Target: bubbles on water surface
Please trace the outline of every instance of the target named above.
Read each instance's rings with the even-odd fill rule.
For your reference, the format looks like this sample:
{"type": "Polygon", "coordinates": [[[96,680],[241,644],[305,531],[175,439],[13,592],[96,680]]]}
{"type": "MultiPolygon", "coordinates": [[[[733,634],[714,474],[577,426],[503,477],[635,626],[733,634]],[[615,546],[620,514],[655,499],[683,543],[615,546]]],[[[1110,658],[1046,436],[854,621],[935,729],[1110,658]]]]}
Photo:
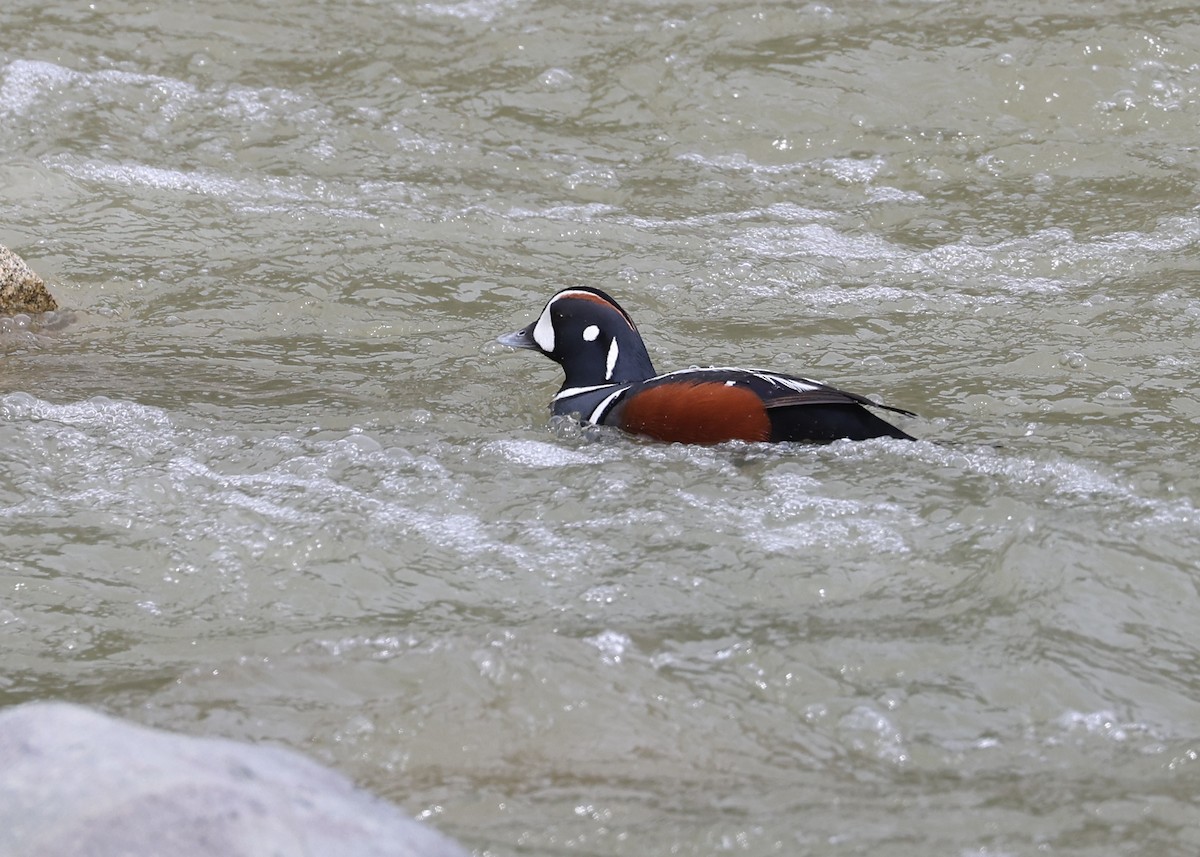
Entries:
{"type": "Polygon", "coordinates": [[[1133,397],[1132,392],[1126,387],[1122,385],[1113,385],[1097,396],[1100,399],[1118,402],[1129,402],[1133,397]]]}
{"type": "Polygon", "coordinates": [[[418,11],[435,16],[456,18],[462,20],[476,20],[483,23],[489,23],[513,9],[522,5],[523,0],[463,0],[456,3],[438,3],[430,2],[422,3],[414,7],[418,11]]]}
{"type": "Polygon", "coordinates": [[[902,764],[909,761],[909,753],[906,749],[904,738],[895,723],[885,714],[870,706],[860,705],[841,717],[837,725],[840,740],[854,750],[894,764],[902,764]]]}
{"type": "Polygon", "coordinates": [[[631,639],[625,634],[610,630],[605,630],[593,637],[584,639],[600,652],[603,663],[613,665],[620,664],[623,657],[632,644],[631,639]]]}
{"type": "Polygon", "coordinates": [[[1081,730],[1090,735],[1096,735],[1118,742],[1127,741],[1132,734],[1141,734],[1147,731],[1144,725],[1133,723],[1124,723],[1111,711],[1104,710],[1089,712],[1067,711],[1058,720],[1058,724],[1069,734],[1077,730],[1081,730]]]}
{"type": "Polygon", "coordinates": [[[565,87],[571,85],[574,81],[574,77],[568,70],[556,67],[548,69],[539,76],[538,82],[549,89],[556,89],[565,87]]]}

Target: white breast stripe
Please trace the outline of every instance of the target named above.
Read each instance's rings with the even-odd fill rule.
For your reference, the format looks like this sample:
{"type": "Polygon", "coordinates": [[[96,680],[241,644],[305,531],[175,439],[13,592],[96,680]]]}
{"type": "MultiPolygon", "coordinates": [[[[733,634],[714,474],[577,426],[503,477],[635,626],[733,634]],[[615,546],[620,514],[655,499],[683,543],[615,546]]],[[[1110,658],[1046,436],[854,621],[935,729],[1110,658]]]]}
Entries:
{"type": "Polygon", "coordinates": [[[630,388],[627,386],[622,386],[613,393],[605,398],[600,403],[592,412],[587,421],[592,424],[599,425],[608,410],[618,397],[624,394],[630,388]]]}
{"type": "Polygon", "coordinates": [[[606,388],[612,387],[612,384],[602,384],[600,385],[569,388],[562,390],[553,396],[552,402],[556,402],[562,399],[569,398],[586,393],[606,388]]]}

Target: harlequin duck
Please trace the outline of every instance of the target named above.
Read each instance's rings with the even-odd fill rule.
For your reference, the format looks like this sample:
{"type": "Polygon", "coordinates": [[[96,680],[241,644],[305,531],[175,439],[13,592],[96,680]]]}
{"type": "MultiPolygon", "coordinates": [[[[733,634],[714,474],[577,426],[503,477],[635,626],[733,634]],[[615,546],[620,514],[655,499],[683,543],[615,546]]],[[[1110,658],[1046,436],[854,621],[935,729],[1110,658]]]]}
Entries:
{"type": "Polygon", "coordinates": [[[571,287],[554,294],[534,323],[497,339],[502,345],[539,351],[562,366],[567,378],[550,405],[554,415],[578,414],[584,423],[613,426],[634,434],[668,442],[711,444],[732,440],[755,442],[858,440],[880,437],[915,439],[867,410],[864,405],[911,416],[915,414],[807,379],[772,372],[733,368],[697,368],[657,374],[632,318],[611,296],[595,288],[571,287]]]}

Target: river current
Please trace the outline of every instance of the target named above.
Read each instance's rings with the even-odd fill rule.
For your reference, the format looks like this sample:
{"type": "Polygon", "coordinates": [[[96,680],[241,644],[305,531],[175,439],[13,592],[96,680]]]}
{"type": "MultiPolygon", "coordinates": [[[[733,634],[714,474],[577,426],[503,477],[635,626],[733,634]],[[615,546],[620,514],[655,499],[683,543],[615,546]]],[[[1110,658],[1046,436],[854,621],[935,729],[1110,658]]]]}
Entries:
{"type": "Polygon", "coordinates": [[[483,855],[1193,855],[1200,852],[1200,570],[1200,192],[1200,10],[1159,2],[564,2],[557,0],[14,3],[0,7],[0,239],[47,279],[63,308],[54,318],[0,322],[0,705],[63,698],[171,730],[293,746],[335,767],[483,855]],[[919,413],[899,424],[920,441],[699,448],[664,445],[549,422],[546,408],[562,377],[550,361],[493,342],[533,319],[556,289],[576,284],[612,292],[636,319],[659,369],[735,364],[811,376],[919,413]]]}

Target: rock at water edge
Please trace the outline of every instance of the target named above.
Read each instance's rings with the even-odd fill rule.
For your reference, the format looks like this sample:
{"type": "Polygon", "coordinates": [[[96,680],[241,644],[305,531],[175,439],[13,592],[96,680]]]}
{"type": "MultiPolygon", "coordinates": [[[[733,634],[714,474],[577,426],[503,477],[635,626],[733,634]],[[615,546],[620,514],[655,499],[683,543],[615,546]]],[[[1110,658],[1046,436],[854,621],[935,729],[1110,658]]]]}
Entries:
{"type": "Polygon", "coordinates": [[[0,245],[0,315],[14,315],[20,313],[33,314],[56,310],[59,306],[47,289],[43,280],[29,268],[23,259],[4,246],[0,245]]]}
{"type": "Polygon", "coordinates": [[[347,778],[293,751],[214,738],[191,737],[143,727],[67,703],[31,703],[0,710],[0,854],[27,857],[108,857],[163,854],[172,857],[308,857],[322,854],[343,857],[467,857],[468,852],[447,838],[408,817],[396,807],[357,788],[347,778]]]}

